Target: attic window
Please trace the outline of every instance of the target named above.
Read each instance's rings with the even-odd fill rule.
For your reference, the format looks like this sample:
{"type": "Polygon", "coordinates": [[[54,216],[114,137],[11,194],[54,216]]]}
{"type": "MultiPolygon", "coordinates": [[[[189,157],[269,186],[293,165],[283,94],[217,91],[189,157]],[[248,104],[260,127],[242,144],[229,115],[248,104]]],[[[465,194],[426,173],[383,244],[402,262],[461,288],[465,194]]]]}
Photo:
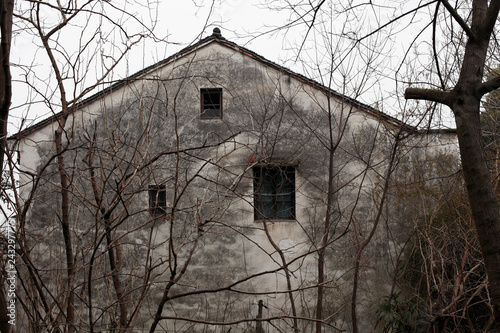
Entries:
{"type": "Polygon", "coordinates": [[[203,88],[200,90],[201,100],[201,119],[222,119],[222,88],[203,88]]]}

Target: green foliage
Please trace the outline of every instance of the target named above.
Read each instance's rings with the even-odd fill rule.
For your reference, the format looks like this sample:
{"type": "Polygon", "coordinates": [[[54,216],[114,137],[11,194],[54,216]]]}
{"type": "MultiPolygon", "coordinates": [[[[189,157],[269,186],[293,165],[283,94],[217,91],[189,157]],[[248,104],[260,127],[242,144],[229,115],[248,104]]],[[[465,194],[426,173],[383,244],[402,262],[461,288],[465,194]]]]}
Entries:
{"type": "Polygon", "coordinates": [[[492,313],[487,279],[466,193],[465,185],[461,175],[456,173],[456,163],[448,156],[443,155],[422,163],[411,163],[407,161],[399,178],[397,193],[403,212],[399,218],[413,221],[414,229],[407,242],[399,266],[397,285],[401,291],[394,299],[386,300],[386,306],[380,308],[380,321],[394,332],[424,332],[428,331],[449,332],[483,332],[489,329],[492,323],[492,313]],[[404,328],[404,325],[414,325],[412,329],[404,328]],[[415,175],[408,181],[407,175],[415,175]],[[412,304],[419,305],[412,308],[412,304]]]}
{"type": "Polygon", "coordinates": [[[384,327],[384,332],[409,332],[415,327],[415,323],[419,314],[419,308],[422,306],[420,300],[416,297],[408,297],[399,292],[397,292],[390,296],[385,297],[381,299],[378,305],[379,311],[379,319],[384,327]]]}

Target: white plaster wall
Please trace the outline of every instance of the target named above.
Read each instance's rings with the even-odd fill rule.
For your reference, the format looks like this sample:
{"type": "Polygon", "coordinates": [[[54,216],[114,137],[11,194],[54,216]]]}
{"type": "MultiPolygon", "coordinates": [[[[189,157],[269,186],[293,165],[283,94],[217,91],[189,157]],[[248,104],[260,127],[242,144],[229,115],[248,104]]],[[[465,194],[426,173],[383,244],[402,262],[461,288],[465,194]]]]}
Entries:
{"type": "MultiPolygon", "coordinates": [[[[329,138],[330,130],[325,122],[328,106],[327,96],[318,90],[235,51],[215,43],[148,73],[77,111],[74,118],[74,128],[92,130],[95,121],[104,128],[112,129],[115,122],[125,127],[123,135],[149,130],[156,136],[141,145],[138,154],[128,163],[137,163],[137,169],[157,152],[175,149],[174,134],[178,132],[180,149],[233,136],[228,142],[199,152],[199,160],[186,162],[186,178],[201,169],[203,179],[193,183],[196,187],[183,199],[183,208],[200,204],[199,210],[186,211],[184,223],[192,223],[199,213],[205,220],[216,219],[218,223],[206,227],[207,235],[200,244],[188,269],[187,282],[180,283],[175,291],[203,289],[255,274],[278,269],[283,263],[265,232],[263,223],[254,221],[252,203],[252,165],[248,163],[248,156],[256,156],[262,164],[274,157],[296,162],[296,203],[297,221],[266,221],[270,238],[282,250],[287,261],[295,260],[290,266],[292,289],[314,285],[317,275],[317,256],[314,243],[324,219],[325,204],[322,197],[327,179],[326,167],[327,155],[318,140],[329,138]],[[265,123],[259,122],[259,114],[281,95],[295,107],[281,123],[283,134],[271,150],[267,141],[265,123]],[[224,88],[224,120],[199,120],[199,88],[219,86],[224,88]],[[165,109],[146,107],[155,95],[166,99],[165,90],[168,96],[165,109]],[[158,112],[158,123],[147,123],[150,111],[158,112]],[[170,123],[174,114],[180,119],[177,128],[170,123]],[[210,183],[219,177],[225,187],[210,183]],[[209,198],[226,198],[218,202],[211,202],[209,198]]],[[[353,215],[362,222],[360,232],[365,232],[371,225],[375,213],[373,199],[387,164],[384,153],[378,151],[373,161],[380,170],[372,170],[363,178],[365,167],[348,142],[365,128],[379,129],[378,137],[383,138],[384,129],[373,116],[334,99],[330,101],[337,128],[349,121],[335,159],[336,183],[336,207],[341,213],[338,222],[338,233],[349,224],[353,215]],[[360,192],[363,202],[354,201],[360,192]]],[[[281,271],[259,276],[236,287],[254,294],[232,295],[239,302],[234,317],[255,315],[257,299],[265,299],[269,315],[289,314],[285,274],[281,271]]],[[[333,308],[345,307],[350,291],[350,276],[352,272],[354,235],[349,234],[328,248],[327,269],[336,298],[328,300],[333,308]]],[[[21,170],[35,172],[54,151],[52,142],[55,125],[51,124],[28,135],[18,144],[21,155],[21,170]]],[[[147,244],[148,233],[152,230],[154,247],[150,258],[160,261],[168,257],[169,220],[163,220],[149,229],[139,230],[127,253],[134,255],[147,244]]],[[[370,258],[362,298],[381,295],[387,288],[385,276],[377,278],[376,263],[386,259],[380,248],[386,246],[383,235],[377,235],[377,245],[371,251],[377,255],[370,258]]],[[[137,222],[147,218],[147,177],[145,173],[135,181],[141,190],[128,208],[137,212],[137,222]]],[[[303,298],[296,298],[301,312],[314,307],[313,291],[305,290],[303,298]]],[[[151,304],[155,304],[168,278],[163,275],[152,286],[151,304]]],[[[198,309],[197,303],[180,301],[174,305],[175,314],[198,309]]],[[[450,139],[437,135],[423,138],[426,143],[448,146],[450,139]]],[[[160,179],[167,177],[163,168],[170,162],[166,158],[150,172],[160,179]]],[[[30,176],[24,175],[21,179],[24,198],[30,189],[30,176]]],[[[195,224],[186,226],[184,233],[196,234],[195,224]]],[[[346,327],[347,316],[340,316],[338,323],[346,327]]],[[[83,150],[73,161],[80,162],[86,154],[83,150]]],[[[436,148],[425,144],[424,155],[436,148]]],[[[68,132],[73,127],[71,116],[67,123],[68,132]]],[[[142,323],[150,322],[150,315],[145,314],[142,323]]],[[[75,133],[75,142],[81,138],[82,131],[75,133]]],[[[181,261],[186,258],[188,251],[183,249],[181,261]]],[[[108,131],[100,134],[106,139],[111,136],[108,131]]],[[[126,231],[135,230],[132,222],[126,231]]],[[[275,116],[267,121],[277,121],[275,116]]],[[[337,130],[332,137],[340,135],[337,130]]]]}

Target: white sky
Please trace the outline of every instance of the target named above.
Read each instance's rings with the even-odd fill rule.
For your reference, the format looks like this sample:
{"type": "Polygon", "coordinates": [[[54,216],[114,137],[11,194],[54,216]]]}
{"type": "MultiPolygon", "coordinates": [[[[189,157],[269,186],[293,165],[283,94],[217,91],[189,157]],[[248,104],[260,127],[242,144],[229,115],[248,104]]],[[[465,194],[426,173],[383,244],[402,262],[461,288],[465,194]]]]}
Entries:
{"type": "MultiPolygon", "coordinates": [[[[157,15],[157,25],[154,30],[158,37],[167,37],[167,43],[160,43],[144,42],[136,47],[119,69],[117,75],[122,77],[130,75],[150,65],[175,53],[181,49],[212,33],[214,27],[220,27],[224,37],[250,49],[273,61],[283,64],[286,58],[283,49],[283,37],[266,35],[253,39],[254,32],[269,29],[262,27],[279,26],[286,20],[285,15],[259,7],[260,0],[214,0],[161,0],[158,4],[158,10],[149,11],[136,3],[130,9],[136,13],[136,17],[144,22],[148,20],[148,16],[157,15]],[[210,25],[204,31],[206,24],[210,25]]],[[[50,110],[40,105],[36,106],[30,105],[28,110],[28,102],[33,94],[33,90],[16,81],[24,81],[26,71],[14,66],[13,71],[14,86],[13,91],[13,102],[10,120],[10,130],[11,134],[17,131],[21,118],[29,119],[28,124],[36,121],[51,114],[50,110]]],[[[34,45],[33,38],[18,28],[18,33],[14,35],[14,41],[12,49],[11,62],[34,68],[40,84],[46,84],[51,75],[48,71],[49,67],[44,51],[34,45]]],[[[62,37],[69,51],[76,44],[78,33],[76,32],[62,37]]],[[[129,19],[127,24],[134,25],[129,19]]],[[[39,85],[37,89],[46,89],[39,85]]]]}
{"type": "MultiPolygon", "coordinates": [[[[158,18],[160,27],[168,33],[170,41],[183,44],[183,46],[195,41],[207,23],[210,25],[201,36],[211,35],[214,26],[220,27],[225,38],[247,47],[266,57],[278,57],[282,50],[282,39],[268,35],[254,39],[249,45],[244,45],[255,32],[261,32],[267,29],[262,27],[280,26],[286,19],[286,14],[268,10],[260,5],[261,0],[234,0],[214,1],[212,11],[209,12],[212,1],[190,0],[181,1],[162,1],[159,8],[160,14],[158,18]]],[[[169,54],[175,53],[177,47],[171,47],[169,54]]]]}
{"type": "MultiPolygon", "coordinates": [[[[270,60],[316,79],[319,75],[315,68],[305,68],[299,63],[295,63],[293,47],[299,43],[305,33],[305,25],[284,32],[260,34],[287,23],[289,13],[285,11],[273,11],[266,8],[261,4],[264,0],[160,0],[155,9],[148,9],[138,0],[129,0],[134,2],[130,4],[129,11],[134,12],[134,17],[144,22],[148,21],[152,16],[157,22],[155,32],[158,37],[167,37],[167,43],[141,42],[116,71],[114,78],[123,78],[171,55],[199,39],[210,35],[215,26],[220,27],[223,36],[229,40],[246,47],[270,60]]],[[[50,72],[45,52],[34,45],[34,39],[20,29],[15,35],[11,59],[13,63],[31,67],[33,70],[30,74],[31,78],[37,76],[36,88],[46,95],[50,95],[55,86],[53,83],[47,84],[53,76],[50,72]]],[[[59,110],[49,110],[42,103],[32,105],[34,89],[14,81],[13,94],[13,105],[10,120],[11,124],[10,129],[11,134],[17,131],[22,118],[28,119],[24,126],[29,125],[59,110]]],[[[370,104],[383,100],[385,104],[394,89],[388,74],[388,84],[382,84],[376,80],[365,87],[359,99],[363,102],[370,104]]],[[[326,64],[324,70],[329,66],[328,54],[323,47],[329,40],[322,40],[320,36],[310,35],[312,42],[306,46],[310,54],[311,63],[326,64]]],[[[75,55],[71,50],[76,49],[80,40],[78,29],[87,23],[80,21],[76,30],[65,29],[66,34],[61,35],[60,40],[71,57],[75,55]]],[[[346,73],[354,78],[350,83],[357,85],[363,73],[357,74],[356,57],[363,58],[369,54],[360,53],[352,59],[345,61],[337,71],[346,73]]],[[[388,49],[387,56],[379,63],[374,63],[371,75],[383,75],[375,72],[385,66],[395,66],[390,62],[399,63],[399,59],[390,54],[398,50],[388,49]]],[[[375,22],[370,16],[354,18],[353,23],[377,26],[381,22],[375,22]]],[[[24,81],[26,71],[19,68],[13,68],[13,77],[15,81],[24,81]]],[[[332,22],[324,21],[325,25],[332,24],[339,25],[332,30],[345,28],[342,22],[332,22]]],[[[130,19],[122,25],[126,29],[135,27],[130,19]]],[[[331,87],[342,93],[341,84],[336,83],[331,87]]],[[[112,4],[118,4],[126,0],[108,0],[112,4]]],[[[90,59],[95,56],[95,52],[83,55],[90,59]]],[[[93,83],[94,79],[87,79],[86,85],[93,83]]],[[[94,73],[89,72],[87,76],[92,78],[94,73]]],[[[383,41],[379,41],[381,47],[385,47],[383,41]]],[[[50,22],[50,11],[46,20],[50,22]]],[[[103,25],[103,35],[107,30],[103,25]]],[[[406,33],[402,38],[409,38],[406,33]]],[[[340,45],[341,49],[349,46],[340,45]]],[[[382,110],[391,113],[389,109],[382,110]]]]}

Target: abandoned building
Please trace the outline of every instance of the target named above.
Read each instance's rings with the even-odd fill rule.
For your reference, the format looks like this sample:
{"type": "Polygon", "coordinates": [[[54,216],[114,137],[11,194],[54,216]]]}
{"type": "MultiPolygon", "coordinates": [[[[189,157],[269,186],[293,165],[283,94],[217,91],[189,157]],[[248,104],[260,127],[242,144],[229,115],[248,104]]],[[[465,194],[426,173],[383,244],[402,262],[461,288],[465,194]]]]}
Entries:
{"type": "Polygon", "coordinates": [[[19,315],[18,332],[72,326],[96,332],[126,331],[211,332],[311,332],[319,322],[325,332],[350,331],[354,310],[360,327],[375,327],[377,302],[393,290],[393,274],[401,247],[412,225],[402,212],[409,203],[396,203],[390,192],[397,165],[453,149],[454,133],[436,132],[420,133],[417,129],[356,100],[268,60],[224,38],[216,27],[211,35],[172,56],[106,88],[74,106],[68,115],[56,114],[10,137],[11,146],[20,153],[20,192],[23,200],[19,214],[24,258],[18,268],[23,284],[19,291],[19,315]],[[55,132],[62,129],[62,150],[57,154],[55,132]]]}

